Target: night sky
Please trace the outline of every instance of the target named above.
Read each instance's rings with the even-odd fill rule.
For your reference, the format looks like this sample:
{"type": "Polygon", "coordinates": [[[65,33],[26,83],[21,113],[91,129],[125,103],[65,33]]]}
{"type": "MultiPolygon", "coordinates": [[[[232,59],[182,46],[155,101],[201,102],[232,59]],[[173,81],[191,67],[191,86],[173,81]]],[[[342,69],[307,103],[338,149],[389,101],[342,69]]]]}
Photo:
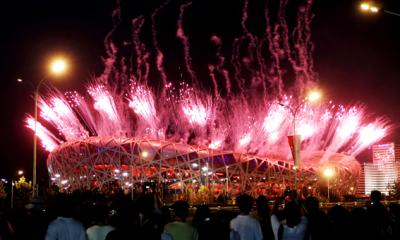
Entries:
{"type": "MultiPolygon", "coordinates": [[[[63,53],[71,59],[73,65],[70,73],[58,82],[53,81],[53,85],[62,90],[81,89],[91,76],[101,74],[102,66],[101,56],[105,56],[104,38],[113,26],[111,14],[116,5],[112,0],[15,0],[2,2],[0,9],[0,82],[1,86],[0,163],[0,176],[10,177],[18,169],[24,169],[27,177],[31,179],[32,163],[32,132],[23,126],[23,120],[27,113],[33,113],[34,104],[32,96],[33,88],[45,74],[46,59],[54,53],[63,53]],[[17,83],[17,78],[23,79],[24,83],[17,83]]],[[[344,0],[314,0],[313,10],[315,17],[312,24],[315,66],[319,76],[319,83],[327,98],[341,104],[365,103],[368,112],[388,117],[396,127],[400,120],[399,96],[400,90],[400,17],[384,14],[373,16],[367,16],[360,13],[357,8],[358,1],[344,0]]],[[[187,13],[192,24],[188,33],[194,40],[196,48],[193,52],[194,63],[203,61],[201,40],[208,40],[213,33],[221,35],[228,41],[241,33],[240,23],[242,0],[194,0],[193,9],[187,13]]],[[[179,6],[183,1],[173,0],[163,15],[159,30],[161,47],[171,56],[168,63],[171,76],[180,74],[177,67],[184,56],[175,56],[173,48],[167,45],[177,45],[176,39],[170,38],[176,33],[176,23],[179,6]]],[[[128,1],[121,1],[124,20],[123,27],[129,23],[128,19],[142,14],[148,17],[163,1],[157,0],[142,0],[128,1]]],[[[44,182],[47,177],[45,163],[46,154],[40,146],[38,152],[38,178],[44,182]]],[[[382,1],[386,9],[400,13],[400,0],[382,1]]],[[[400,134],[396,130],[382,141],[400,141],[400,134]]],[[[359,157],[365,161],[370,157],[367,151],[359,157]]],[[[204,70],[204,77],[209,74],[204,70]]],[[[257,27],[257,21],[253,23],[257,27]]]]}

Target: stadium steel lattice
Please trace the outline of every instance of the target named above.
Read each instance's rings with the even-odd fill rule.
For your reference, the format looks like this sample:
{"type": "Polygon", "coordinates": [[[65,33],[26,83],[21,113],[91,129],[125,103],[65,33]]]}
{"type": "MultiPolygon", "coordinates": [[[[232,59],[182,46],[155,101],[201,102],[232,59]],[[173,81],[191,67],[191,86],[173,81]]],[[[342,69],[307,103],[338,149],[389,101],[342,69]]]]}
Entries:
{"type": "MultiPolygon", "coordinates": [[[[294,171],[292,163],[269,158],[263,158],[245,154],[237,154],[232,152],[215,150],[203,147],[157,140],[148,140],[129,138],[106,138],[92,137],[82,141],[67,142],[61,145],[49,155],[48,160],[49,173],[53,180],[66,190],[85,189],[99,189],[106,192],[109,184],[127,189],[131,189],[152,182],[165,189],[179,189],[183,193],[190,189],[196,194],[200,191],[202,186],[206,186],[216,196],[226,192],[232,196],[240,192],[246,192],[256,196],[260,194],[269,194],[283,190],[287,186],[293,186],[294,171]]],[[[316,189],[318,184],[319,169],[303,167],[299,172],[299,180],[303,188],[316,189]]],[[[341,177],[337,177],[338,189],[348,189],[355,186],[358,174],[348,172],[344,166],[336,169],[341,177]]],[[[329,161],[336,161],[332,157],[329,161]]],[[[334,166],[339,166],[337,161],[334,166]]],[[[342,155],[337,159],[343,159],[342,155]]],[[[353,166],[348,169],[355,169],[353,166]]]]}

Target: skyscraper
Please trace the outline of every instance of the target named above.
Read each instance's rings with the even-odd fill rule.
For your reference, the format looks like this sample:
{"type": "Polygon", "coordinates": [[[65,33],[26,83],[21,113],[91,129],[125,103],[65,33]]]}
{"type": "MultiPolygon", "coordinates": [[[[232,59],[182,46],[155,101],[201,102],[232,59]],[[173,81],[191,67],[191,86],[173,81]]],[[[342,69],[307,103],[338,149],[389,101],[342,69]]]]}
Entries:
{"type": "Polygon", "coordinates": [[[400,179],[400,145],[393,143],[387,143],[385,144],[381,144],[373,145],[372,150],[372,163],[364,163],[361,176],[360,187],[362,187],[364,191],[360,191],[364,194],[368,195],[373,190],[378,190],[387,195],[389,191],[389,186],[400,179]]]}

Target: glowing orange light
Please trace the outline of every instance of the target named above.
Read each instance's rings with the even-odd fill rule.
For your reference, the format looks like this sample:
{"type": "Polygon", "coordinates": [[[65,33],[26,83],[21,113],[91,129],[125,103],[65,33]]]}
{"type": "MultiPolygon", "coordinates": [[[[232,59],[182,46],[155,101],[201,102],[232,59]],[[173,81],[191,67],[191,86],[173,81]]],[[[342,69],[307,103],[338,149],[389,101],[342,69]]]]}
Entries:
{"type": "Polygon", "coordinates": [[[142,157],[144,158],[148,157],[149,153],[147,151],[143,151],[141,154],[142,157]]]}
{"type": "Polygon", "coordinates": [[[334,176],[334,170],[331,168],[327,168],[323,171],[323,175],[328,178],[330,178],[334,176]]]}
{"type": "Polygon", "coordinates": [[[51,73],[58,75],[60,74],[64,74],[68,67],[68,65],[65,59],[59,58],[57,58],[52,61],[51,61],[50,65],[50,69],[51,73]]]}
{"type": "Polygon", "coordinates": [[[371,6],[369,10],[374,13],[377,13],[379,10],[379,8],[374,6],[371,6]]]}
{"type": "Polygon", "coordinates": [[[364,2],[360,4],[360,9],[363,11],[369,11],[370,9],[370,4],[368,3],[364,2]]]}
{"type": "Polygon", "coordinates": [[[360,10],[367,13],[371,13],[375,14],[375,13],[379,12],[380,9],[379,6],[374,3],[375,2],[370,1],[368,2],[362,2],[360,5],[360,10]]]}
{"type": "Polygon", "coordinates": [[[321,92],[316,90],[313,90],[309,92],[307,98],[308,101],[311,102],[316,102],[320,100],[322,96],[322,93],[321,92]]]}

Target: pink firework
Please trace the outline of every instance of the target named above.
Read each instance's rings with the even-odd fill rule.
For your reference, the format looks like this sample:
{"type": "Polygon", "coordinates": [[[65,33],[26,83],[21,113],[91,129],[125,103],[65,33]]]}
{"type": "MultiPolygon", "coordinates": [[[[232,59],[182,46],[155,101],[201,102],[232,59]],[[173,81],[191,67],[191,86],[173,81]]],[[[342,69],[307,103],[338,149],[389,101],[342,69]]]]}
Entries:
{"type": "Polygon", "coordinates": [[[203,127],[209,122],[212,113],[211,110],[211,100],[209,99],[201,99],[195,96],[189,96],[184,100],[182,101],[181,106],[183,112],[189,123],[193,125],[197,125],[203,127]]]}
{"type": "Polygon", "coordinates": [[[44,127],[38,122],[36,122],[36,126],[35,126],[35,122],[34,118],[30,117],[26,118],[26,123],[27,127],[35,131],[35,127],[36,127],[36,134],[39,139],[40,139],[44,149],[50,152],[54,150],[60,143],[58,139],[48,130],[44,127]]]}
{"type": "MultiPolygon", "coordinates": [[[[313,45],[310,40],[311,1],[299,1],[298,22],[292,29],[286,22],[286,8],[289,1],[281,1],[275,17],[271,17],[267,6],[265,13],[266,33],[259,37],[246,28],[250,9],[245,5],[242,15],[243,34],[234,40],[232,48],[233,55],[229,58],[222,55],[221,48],[223,41],[219,36],[213,35],[211,41],[217,48],[216,58],[219,62],[207,64],[205,71],[209,71],[211,90],[202,88],[193,64],[195,57],[190,55],[190,37],[186,34],[183,16],[191,12],[186,10],[195,7],[190,4],[185,4],[180,7],[176,38],[181,41],[183,50],[184,73],[189,76],[190,84],[169,82],[165,64],[168,55],[158,46],[156,16],[168,2],[164,4],[151,15],[152,22],[151,29],[155,51],[150,51],[151,46],[142,39],[140,33],[147,24],[142,16],[134,19],[132,49],[136,49],[132,65],[127,66],[114,44],[109,41],[112,31],[107,37],[108,59],[105,59],[105,70],[99,78],[92,81],[86,89],[88,95],[69,92],[64,95],[56,91],[48,96],[44,96],[40,99],[41,123],[37,123],[37,134],[46,150],[51,152],[63,141],[82,140],[91,136],[108,137],[129,137],[171,141],[199,145],[213,149],[226,150],[287,160],[291,159],[291,153],[287,141],[287,136],[295,134],[301,135],[302,164],[310,166],[324,162],[337,152],[345,156],[339,160],[343,165],[354,166],[347,162],[370,145],[378,141],[390,132],[391,126],[387,120],[379,116],[371,120],[371,113],[366,118],[366,108],[361,104],[350,106],[335,105],[331,102],[322,102],[316,105],[309,104],[302,96],[308,88],[317,84],[317,75],[314,71],[312,55],[313,45]],[[288,86],[284,72],[289,69],[295,74],[294,84],[288,86]],[[149,79],[149,72],[159,75],[159,84],[150,85],[158,79],[149,79]],[[59,130],[56,136],[44,126],[59,130]],[[257,47],[258,43],[265,44],[269,47],[257,47]]],[[[27,125],[30,129],[34,129],[34,120],[28,116],[27,125]]]]}
{"type": "Polygon", "coordinates": [[[137,86],[132,89],[131,94],[129,98],[129,107],[150,126],[154,129],[156,129],[158,124],[157,115],[153,94],[150,90],[145,88],[141,86],[137,86]]]}
{"type": "Polygon", "coordinates": [[[65,136],[65,140],[69,141],[88,137],[89,135],[88,133],[79,121],[78,117],[73,112],[72,108],[64,98],[58,97],[53,97],[49,99],[49,103],[40,98],[40,103],[41,115],[45,120],[53,124],[57,128],[61,135],[65,136]]]}
{"type": "Polygon", "coordinates": [[[109,92],[104,85],[94,85],[93,87],[89,87],[88,90],[89,93],[92,97],[94,101],[94,108],[106,118],[113,122],[118,122],[119,120],[119,116],[113,97],[109,92]]]}

